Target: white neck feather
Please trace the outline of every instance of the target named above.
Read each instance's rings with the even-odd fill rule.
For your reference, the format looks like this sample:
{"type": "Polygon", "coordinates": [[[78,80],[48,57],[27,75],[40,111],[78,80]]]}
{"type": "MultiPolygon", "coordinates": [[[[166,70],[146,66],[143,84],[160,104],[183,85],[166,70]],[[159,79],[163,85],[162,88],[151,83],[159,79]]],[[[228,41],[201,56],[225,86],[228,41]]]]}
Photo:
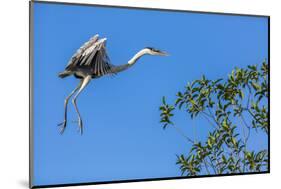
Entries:
{"type": "Polygon", "coordinates": [[[147,49],[144,49],[140,50],[136,55],[135,53],[134,57],[131,58],[128,62],[129,65],[132,65],[142,56],[149,53],[149,50],[147,49]]]}

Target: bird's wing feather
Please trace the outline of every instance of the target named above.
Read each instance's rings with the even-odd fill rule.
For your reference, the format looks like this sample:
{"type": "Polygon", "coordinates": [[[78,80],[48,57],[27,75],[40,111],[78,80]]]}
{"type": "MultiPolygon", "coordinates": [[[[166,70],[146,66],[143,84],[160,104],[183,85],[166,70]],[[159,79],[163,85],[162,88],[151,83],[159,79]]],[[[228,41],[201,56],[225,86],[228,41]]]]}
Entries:
{"type": "Polygon", "coordinates": [[[98,35],[96,35],[92,38],[81,47],[77,50],[77,51],[72,57],[68,64],[67,68],[84,67],[89,67],[95,75],[99,76],[107,74],[112,72],[111,70],[113,66],[113,65],[110,64],[110,60],[107,54],[106,49],[106,38],[100,39],[98,39],[98,35]]]}
{"type": "Polygon", "coordinates": [[[101,75],[105,75],[106,74],[111,73],[112,64],[111,66],[110,61],[110,60],[108,56],[106,51],[105,42],[103,42],[99,48],[97,48],[98,50],[93,58],[90,63],[90,65],[92,68],[94,73],[99,76],[101,75]]]}
{"type": "Polygon", "coordinates": [[[82,57],[82,56],[86,50],[94,46],[94,44],[98,41],[99,35],[97,34],[91,38],[90,39],[90,40],[84,43],[76,52],[71,58],[68,63],[67,66],[67,68],[72,67],[77,65],[77,63],[81,61],[82,57]]]}

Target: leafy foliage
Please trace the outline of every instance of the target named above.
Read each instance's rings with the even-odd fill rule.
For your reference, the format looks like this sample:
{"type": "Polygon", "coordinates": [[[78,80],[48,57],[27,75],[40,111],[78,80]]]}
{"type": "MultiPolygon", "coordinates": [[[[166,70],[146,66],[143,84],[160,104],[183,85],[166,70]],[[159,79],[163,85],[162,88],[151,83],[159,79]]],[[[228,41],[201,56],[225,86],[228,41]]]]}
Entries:
{"type": "Polygon", "coordinates": [[[248,142],[251,136],[250,133],[254,130],[262,133],[267,136],[269,128],[268,121],[268,97],[269,93],[268,82],[268,65],[265,60],[260,67],[253,65],[249,66],[245,69],[240,68],[236,68],[229,74],[227,79],[208,80],[203,74],[202,78],[186,85],[184,90],[177,93],[175,103],[171,105],[166,102],[166,98],[164,96],[160,108],[161,113],[160,115],[164,130],[168,127],[176,127],[172,120],[175,110],[187,112],[192,119],[199,118],[205,119],[210,124],[211,128],[205,141],[197,142],[188,138],[191,145],[190,150],[186,156],[184,154],[177,156],[177,162],[183,175],[196,175],[205,173],[210,174],[222,174],[263,171],[268,170],[268,150],[264,149],[260,151],[251,151],[248,147],[248,142]]]}

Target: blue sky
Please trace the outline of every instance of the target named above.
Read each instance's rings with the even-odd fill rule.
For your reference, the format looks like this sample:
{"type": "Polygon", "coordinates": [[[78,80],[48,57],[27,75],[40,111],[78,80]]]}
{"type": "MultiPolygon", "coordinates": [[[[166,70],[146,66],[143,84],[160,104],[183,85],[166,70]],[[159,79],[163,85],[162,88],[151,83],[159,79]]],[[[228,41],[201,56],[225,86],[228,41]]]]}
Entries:
{"type": "MultiPolygon", "coordinates": [[[[177,154],[188,152],[188,144],[172,129],[163,130],[160,123],[159,111],[162,95],[174,100],[175,93],[182,89],[188,81],[192,81],[199,78],[204,74],[211,79],[225,77],[235,67],[245,67],[250,64],[258,64],[268,57],[267,48],[267,18],[259,17],[234,16],[207,14],[125,9],[115,8],[93,7],[35,3],[34,10],[34,138],[34,184],[39,185],[107,181],[127,179],[135,179],[169,177],[181,176],[180,170],[175,163],[177,154]],[[148,45],[169,52],[170,56],[166,57],[145,56],[132,68],[113,77],[105,77],[92,81],[76,100],[84,122],[84,133],[82,137],[77,131],[77,124],[71,122],[78,120],[71,102],[68,113],[69,122],[64,134],[60,136],[57,124],[63,120],[63,105],[65,97],[75,88],[79,81],[72,77],[61,79],[56,75],[64,69],[72,54],[86,41],[96,33],[108,39],[107,44],[108,53],[113,64],[124,64],[139,50],[148,45]]],[[[193,131],[191,125],[196,125],[197,138],[204,138],[209,127],[202,127],[206,123],[200,119],[192,121],[186,115],[179,115],[175,122],[188,134],[193,131]]],[[[267,148],[266,138],[260,136],[262,140],[252,141],[252,148],[267,148]]]]}

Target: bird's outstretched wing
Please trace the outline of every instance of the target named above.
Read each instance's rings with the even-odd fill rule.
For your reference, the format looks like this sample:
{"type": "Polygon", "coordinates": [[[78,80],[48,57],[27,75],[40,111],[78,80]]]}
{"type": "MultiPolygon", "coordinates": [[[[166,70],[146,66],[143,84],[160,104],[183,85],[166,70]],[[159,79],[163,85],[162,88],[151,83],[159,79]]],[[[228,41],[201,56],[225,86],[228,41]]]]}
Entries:
{"type": "Polygon", "coordinates": [[[106,42],[106,38],[101,39],[100,40],[98,35],[93,36],[88,42],[84,43],[76,52],[72,57],[69,62],[66,68],[67,69],[73,69],[81,67],[87,67],[91,69],[92,73],[98,76],[104,75],[110,73],[111,73],[111,69],[113,65],[110,64],[110,61],[106,51],[106,46],[105,48],[106,42]]]}
{"type": "Polygon", "coordinates": [[[97,34],[91,38],[90,39],[90,40],[84,43],[76,52],[71,58],[68,63],[66,68],[75,66],[81,58],[84,52],[90,47],[96,43],[99,37],[99,35],[97,34]]]}

